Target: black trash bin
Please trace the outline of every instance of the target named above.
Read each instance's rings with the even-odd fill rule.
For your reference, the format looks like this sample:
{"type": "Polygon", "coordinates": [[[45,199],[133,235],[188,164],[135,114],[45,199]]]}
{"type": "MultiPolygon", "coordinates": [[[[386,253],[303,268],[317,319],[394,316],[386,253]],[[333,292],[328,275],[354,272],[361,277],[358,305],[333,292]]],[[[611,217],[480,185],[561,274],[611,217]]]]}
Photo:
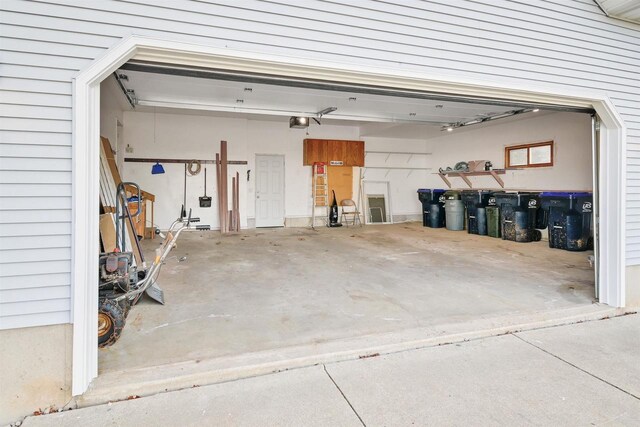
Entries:
{"type": "Polygon", "coordinates": [[[542,208],[547,212],[549,240],[549,247],[573,251],[584,251],[593,247],[592,226],[593,198],[591,193],[585,192],[545,192],[541,194],[542,208]]]}
{"type": "Polygon", "coordinates": [[[444,194],[446,190],[442,189],[418,189],[418,197],[422,204],[423,212],[423,226],[434,228],[441,228],[445,226],[445,201],[444,194]]]}
{"type": "Polygon", "coordinates": [[[500,192],[494,194],[495,204],[499,207],[499,211],[501,234],[503,240],[509,240],[523,243],[542,240],[540,230],[536,230],[538,223],[538,213],[540,205],[538,193],[518,192],[500,192]]]}
{"type": "Polygon", "coordinates": [[[487,235],[487,216],[486,207],[493,192],[486,190],[463,190],[461,196],[461,197],[466,209],[466,213],[467,229],[469,234],[487,235]]]}

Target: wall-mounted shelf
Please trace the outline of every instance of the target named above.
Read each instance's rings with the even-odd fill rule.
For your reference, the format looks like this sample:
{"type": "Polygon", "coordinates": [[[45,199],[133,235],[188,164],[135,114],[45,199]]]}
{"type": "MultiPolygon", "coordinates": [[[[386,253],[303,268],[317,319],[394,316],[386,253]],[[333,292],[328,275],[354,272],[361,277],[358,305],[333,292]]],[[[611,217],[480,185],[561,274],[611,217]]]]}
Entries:
{"type": "Polygon", "coordinates": [[[412,159],[414,155],[419,155],[428,156],[432,154],[433,153],[425,152],[416,152],[396,151],[365,151],[365,156],[368,154],[385,154],[387,155],[385,161],[386,162],[388,161],[391,155],[406,155],[408,156],[407,160],[407,164],[412,159]]]}
{"type": "Polygon", "coordinates": [[[411,174],[414,170],[418,170],[427,171],[432,170],[432,168],[416,167],[407,167],[385,166],[366,166],[361,169],[365,171],[368,169],[374,169],[385,170],[388,172],[385,174],[385,178],[388,175],[391,170],[405,170],[409,171],[407,177],[411,175],[411,174]]]}
{"type": "Polygon", "coordinates": [[[498,175],[505,174],[507,169],[494,169],[490,171],[465,172],[459,171],[453,171],[439,172],[438,174],[442,179],[448,186],[450,188],[452,187],[451,183],[446,177],[459,177],[463,179],[469,188],[473,188],[473,183],[467,178],[473,176],[492,176],[501,187],[504,188],[504,182],[498,175]]]}

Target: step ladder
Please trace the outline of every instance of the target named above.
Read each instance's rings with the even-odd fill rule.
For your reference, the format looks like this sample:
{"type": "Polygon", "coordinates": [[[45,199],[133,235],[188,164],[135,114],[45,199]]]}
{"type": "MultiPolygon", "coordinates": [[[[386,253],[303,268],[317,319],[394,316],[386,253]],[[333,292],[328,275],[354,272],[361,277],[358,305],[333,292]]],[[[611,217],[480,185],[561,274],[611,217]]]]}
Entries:
{"type": "Polygon", "coordinates": [[[313,175],[312,180],[312,190],[313,196],[312,216],[311,227],[315,229],[317,218],[319,218],[325,226],[329,226],[329,215],[330,211],[329,202],[328,185],[327,164],[320,162],[315,162],[312,167],[312,171],[313,175]]]}

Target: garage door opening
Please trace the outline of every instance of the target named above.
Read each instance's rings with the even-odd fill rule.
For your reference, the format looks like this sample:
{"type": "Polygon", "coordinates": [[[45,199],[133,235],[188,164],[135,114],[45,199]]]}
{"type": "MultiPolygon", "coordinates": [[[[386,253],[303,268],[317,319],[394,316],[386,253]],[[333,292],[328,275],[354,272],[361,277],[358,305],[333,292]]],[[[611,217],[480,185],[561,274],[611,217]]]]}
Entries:
{"type": "Polygon", "coordinates": [[[539,225],[540,236],[525,243],[469,232],[469,211],[463,220],[463,231],[423,227],[423,208],[416,190],[426,187],[463,195],[479,192],[503,201],[531,194],[556,193],[579,193],[593,198],[592,113],[521,106],[406,97],[217,79],[144,71],[128,64],[102,84],[103,128],[108,134],[112,113],[124,131],[112,148],[124,181],[134,182],[153,197],[153,215],[145,214],[139,233],[143,250],[150,258],[160,242],[150,230],[166,231],[183,204],[213,230],[196,230],[182,235],[158,280],[165,293],[165,307],[146,297],[133,308],[121,338],[113,345],[99,351],[99,372],[108,378],[126,370],[290,351],[312,354],[320,348],[352,348],[364,339],[395,342],[400,338],[436,330],[449,333],[486,322],[502,323],[591,310],[596,298],[593,240],[594,229],[585,237],[591,241],[579,252],[549,248],[549,234],[559,223],[539,225]],[[312,167],[305,141],[348,141],[364,141],[363,164],[346,167],[347,157],[326,157],[331,189],[338,189],[339,199],[355,199],[364,224],[385,223],[382,227],[311,228],[312,167]],[[229,156],[241,164],[229,165],[229,176],[241,175],[240,207],[242,231],[235,234],[220,236],[217,206],[200,207],[198,197],[220,191],[211,162],[219,150],[220,139],[228,142],[229,156]],[[290,117],[309,117],[309,125],[301,129],[290,127],[290,117]],[[152,164],[162,162],[164,174],[153,174],[152,164]],[[207,166],[210,173],[206,189],[203,174],[207,166]],[[202,166],[200,173],[192,173],[196,162],[202,166]],[[480,160],[481,164],[468,169],[471,162],[480,160]],[[317,113],[331,106],[331,113],[317,113]]]}
{"type": "MultiPolygon", "coordinates": [[[[426,257],[426,259],[442,261],[437,266],[439,268],[446,262],[444,260],[455,261],[448,270],[457,274],[459,271],[454,263],[460,260],[454,257],[443,258],[445,255],[459,254],[456,245],[460,245],[461,239],[457,237],[451,243],[448,253],[442,247],[435,247],[430,243],[439,239],[419,238],[431,232],[435,236],[439,233],[447,233],[446,230],[429,230],[423,227],[419,220],[422,212],[415,190],[420,187],[442,187],[445,181],[435,172],[438,170],[433,168],[450,165],[446,157],[439,157],[437,162],[433,161],[438,156],[448,153],[441,151],[440,154],[431,154],[426,156],[427,160],[420,160],[420,156],[409,154],[409,158],[393,159],[398,154],[387,154],[390,157],[377,160],[384,163],[371,163],[372,167],[365,163],[360,169],[364,169],[363,173],[354,174],[353,189],[356,190],[355,198],[362,194],[360,181],[367,180],[390,181],[390,199],[393,199],[393,203],[390,203],[388,215],[397,223],[389,226],[363,227],[361,230],[354,227],[342,227],[338,229],[322,229],[318,234],[304,235],[311,231],[306,226],[308,224],[308,208],[305,213],[296,213],[297,200],[290,195],[296,195],[295,188],[310,191],[310,170],[300,166],[303,155],[299,142],[307,137],[316,139],[334,140],[337,138],[342,141],[364,140],[368,151],[389,151],[400,152],[400,156],[406,156],[406,153],[423,152],[438,153],[423,141],[441,142],[447,135],[458,135],[464,139],[465,135],[469,137],[472,132],[486,132],[499,126],[515,126],[520,120],[527,121],[528,119],[522,119],[525,115],[534,115],[541,118],[551,119],[555,114],[581,115],[580,111],[563,111],[557,108],[552,100],[556,99],[558,104],[578,106],[578,110],[589,109],[589,105],[593,105],[603,118],[600,166],[605,167],[600,173],[610,175],[617,171],[614,167],[617,158],[615,154],[620,149],[621,135],[617,127],[620,124],[606,100],[599,100],[597,96],[589,98],[591,101],[573,99],[567,94],[556,94],[557,98],[554,98],[552,94],[533,96],[532,93],[518,92],[518,87],[511,91],[497,89],[495,98],[512,99],[504,102],[482,102],[477,93],[488,94],[485,88],[477,87],[475,99],[481,107],[494,107],[506,108],[503,112],[509,111],[509,117],[503,119],[487,119],[485,124],[471,124],[472,120],[443,123],[441,119],[438,129],[431,129],[432,135],[421,133],[419,124],[411,123],[411,118],[418,116],[418,111],[403,111],[401,108],[383,108],[383,110],[397,114],[399,111],[410,118],[409,123],[398,117],[386,122],[383,117],[340,117],[336,114],[338,110],[331,110],[330,112],[319,114],[329,107],[324,102],[311,112],[319,113],[315,116],[321,123],[307,130],[291,129],[286,123],[284,132],[277,130],[282,123],[279,121],[284,117],[288,120],[290,111],[263,110],[261,112],[241,110],[236,106],[220,112],[220,107],[213,113],[210,108],[202,108],[197,102],[189,105],[176,106],[174,100],[165,105],[143,105],[139,103],[135,110],[123,110],[122,138],[115,138],[125,145],[115,148],[116,154],[114,156],[115,163],[122,166],[124,179],[128,179],[127,168],[136,165],[136,162],[124,162],[125,153],[132,149],[135,155],[141,154],[138,150],[143,150],[150,146],[157,150],[183,148],[180,154],[187,158],[193,159],[195,153],[184,142],[193,136],[203,135],[207,141],[210,137],[214,142],[224,138],[213,136],[219,129],[233,133],[233,137],[228,137],[223,139],[260,142],[259,149],[248,150],[246,145],[243,150],[235,152],[241,156],[240,159],[246,159],[247,164],[239,167],[237,172],[245,172],[243,179],[247,179],[249,183],[255,178],[251,172],[255,171],[255,166],[250,163],[255,162],[255,155],[283,154],[278,153],[279,143],[285,141],[285,147],[290,150],[289,157],[297,157],[292,162],[287,161],[287,152],[285,152],[285,229],[255,229],[255,223],[250,223],[251,204],[255,210],[255,194],[249,197],[245,193],[242,198],[251,202],[240,211],[245,210],[243,230],[253,230],[254,236],[244,237],[242,232],[238,242],[240,247],[243,243],[249,241],[248,246],[241,248],[244,256],[236,258],[224,265],[232,270],[232,277],[235,278],[233,271],[250,272],[256,267],[251,265],[250,257],[246,255],[262,255],[270,252],[269,267],[278,267],[278,264],[299,253],[303,256],[302,262],[279,266],[292,276],[280,274],[269,277],[267,273],[266,276],[271,287],[281,284],[281,287],[273,288],[272,300],[264,300],[271,304],[259,304],[260,308],[269,307],[272,311],[280,310],[281,315],[283,307],[290,308],[291,302],[278,298],[281,295],[287,296],[281,292],[290,291],[302,292],[306,302],[311,302],[311,307],[306,307],[302,304],[302,311],[297,312],[308,316],[305,321],[295,320],[293,328],[307,325],[323,325],[325,313],[318,317],[318,321],[314,321],[313,317],[308,317],[309,313],[313,313],[313,307],[332,308],[335,301],[323,301],[324,296],[319,290],[324,290],[327,287],[293,288],[292,286],[287,287],[281,277],[294,278],[296,285],[306,279],[306,270],[296,272],[295,269],[301,266],[322,266],[324,272],[332,271],[326,262],[314,262],[313,257],[294,245],[304,244],[305,242],[319,242],[318,247],[313,245],[313,254],[324,252],[332,260],[342,261],[351,258],[358,268],[355,273],[359,278],[339,277],[338,280],[328,280],[321,274],[317,275],[323,284],[330,282],[338,284],[329,288],[334,291],[342,287],[342,296],[349,295],[349,304],[353,304],[355,300],[370,305],[371,295],[356,295],[354,297],[345,288],[355,284],[363,283],[361,278],[363,274],[375,273],[375,270],[368,272],[362,270],[363,267],[379,267],[376,263],[392,262],[403,265],[406,270],[400,272],[396,271],[393,277],[402,277],[404,272],[407,279],[406,283],[417,286],[424,280],[424,274],[420,274],[420,280],[410,280],[415,277],[408,274],[425,273],[424,257],[419,256],[426,251],[438,252],[438,256],[426,257]],[[173,141],[165,146],[150,144],[131,144],[132,138],[128,133],[137,130],[140,140],[148,142],[150,134],[155,135],[151,141],[173,141]],[[294,235],[289,235],[290,241],[295,241],[293,247],[279,239],[286,239],[288,233],[294,233],[294,235]],[[407,140],[416,139],[422,142],[419,150],[413,142],[407,143],[407,140]],[[400,240],[400,246],[397,253],[388,251],[400,240]],[[232,130],[220,121],[235,121],[232,130]],[[540,111],[533,111],[544,103],[550,107],[548,112],[542,107],[540,111]],[[514,102],[513,100],[518,98],[516,94],[522,93],[523,102],[514,102]],[[326,241],[329,247],[322,245],[322,235],[329,238],[326,241]],[[135,116],[136,119],[128,122],[124,115],[135,116]],[[435,178],[437,183],[425,184],[427,179],[435,178]],[[260,122],[260,126],[248,126],[251,121],[260,122]],[[357,255],[362,256],[363,250],[367,255],[358,262],[357,255]],[[389,162],[405,162],[403,170],[398,164],[389,162]],[[412,187],[410,194],[404,192],[403,188],[412,187]],[[176,126],[176,121],[184,121],[183,126],[176,126]],[[372,257],[376,251],[387,251],[386,253],[377,252],[378,258],[372,257]],[[416,210],[405,208],[413,203],[416,210]],[[332,249],[346,250],[346,253],[337,252],[332,249]],[[412,180],[419,181],[421,185],[415,185],[412,180]],[[417,260],[403,258],[417,256],[417,260]],[[268,240],[262,242],[256,240],[262,238],[268,240]],[[118,155],[123,157],[118,164],[118,155]],[[431,158],[433,162],[430,166],[428,159],[431,158]],[[427,178],[420,178],[420,175],[427,175],[427,178]],[[391,233],[385,236],[377,233],[391,233]],[[216,127],[211,131],[212,122],[216,127]],[[276,142],[269,137],[275,136],[276,142]],[[287,135],[294,135],[291,140],[287,135]],[[204,129],[199,125],[205,123],[204,129]],[[302,132],[303,134],[294,134],[294,132],[302,132]],[[406,239],[401,238],[404,232],[406,239]],[[426,244],[425,247],[419,247],[421,244],[426,244]],[[294,192],[288,187],[293,186],[294,192]],[[450,133],[447,128],[453,128],[450,133]],[[131,125],[138,122],[138,126],[131,125]],[[394,150],[389,149],[392,144],[394,150]],[[340,246],[337,243],[346,243],[340,246]],[[251,242],[253,237],[256,241],[251,242]]],[[[207,360],[207,363],[202,363],[203,359],[194,359],[197,351],[190,354],[186,348],[181,357],[183,362],[173,363],[173,360],[163,366],[161,378],[166,376],[167,371],[180,366],[192,368],[198,365],[210,368],[213,366],[219,367],[213,370],[209,369],[209,379],[217,375],[216,380],[233,378],[233,372],[238,372],[237,354],[240,354],[246,363],[240,362],[240,365],[262,366],[263,369],[284,369],[311,363],[308,351],[312,348],[314,356],[320,354],[322,361],[339,354],[339,357],[357,357],[362,350],[390,343],[397,349],[403,346],[415,346],[418,341],[424,344],[425,334],[419,319],[408,319],[413,322],[414,328],[406,328],[406,323],[399,330],[391,326],[388,332],[383,332],[384,328],[394,324],[396,316],[386,316],[380,319],[373,327],[383,325],[381,329],[374,330],[372,334],[365,333],[353,336],[343,336],[327,337],[313,329],[298,331],[302,334],[290,334],[293,331],[285,329],[283,334],[275,331],[267,331],[265,335],[269,343],[277,343],[276,349],[267,345],[263,349],[247,353],[245,348],[243,353],[234,353],[233,349],[221,345],[219,348],[229,352],[207,360]],[[298,345],[299,343],[287,346],[289,344],[280,338],[303,337],[305,332],[314,337],[311,348],[305,344],[298,345]],[[345,343],[352,343],[353,346],[345,345],[345,343]]],[[[74,234],[74,257],[78,259],[86,256],[88,262],[86,266],[76,265],[74,270],[74,394],[83,393],[90,379],[96,375],[97,352],[90,344],[95,343],[95,326],[90,325],[95,321],[96,292],[91,287],[78,287],[79,279],[84,278],[84,283],[90,283],[98,275],[91,273],[97,270],[97,266],[92,267],[93,261],[97,256],[89,256],[98,252],[98,218],[89,218],[91,215],[83,215],[83,212],[91,212],[91,207],[98,203],[98,156],[93,145],[74,144],[76,163],[74,163],[75,173],[84,177],[87,171],[86,178],[96,177],[88,180],[86,187],[79,184],[74,191],[76,221],[74,234]],[[86,163],[78,163],[82,159],[88,160],[86,163]]],[[[145,53],[142,55],[145,59],[152,57],[154,50],[160,53],[164,48],[151,40],[139,40],[133,37],[109,53],[90,69],[76,80],[75,136],[88,141],[95,135],[96,142],[99,133],[98,113],[102,113],[98,107],[99,87],[96,85],[109,76],[110,72],[117,71],[126,59],[138,54],[145,53]],[[87,108],[82,108],[84,102],[87,108]],[[146,46],[145,50],[141,46],[146,46]]],[[[612,285],[611,277],[623,277],[618,267],[618,252],[615,245],[618,237],[616,217],[606,210],[607,203],[601,216],[602,233],[608,238],[595,242],[604,243],[608,250],[603,252],[606,258],[613,261],[613,265],[605,262],[599,264],[596,259],[596,266],[601,267],[601,276],[608,278],[600,288],[605,291],[604,301],[618,305],[622,302],[621,292],[623,281],[612,285]]],[[[419,87],[425,87],[425,93],[437,85],[428,82],[426,79],[424,84],[407,76],[397,76],[393,79],[379,75],[375,88],[410,87],[413,92],[419,87]]],[[[342,92],[348,92],[356,95],[348,98],[356,98],[355,101],[348,99],[345,102],[358,102],[358,97],[375,96],[406,98],[415,101],[428,102],[441,104],[451,102],[452,104],[463,100],[466,104],[468,100],[446,98],[446,99],[430,99],[426,96],[400,96],[400,94],[367,93],[366,91],[352,91],[350,86],[348,91],[343,87],[342,92]]],[[[170,261],[166,263],[164,272],[176,277],[185,277],[185,267],[194,257],[194,253],[201,255],[198,244],[206,240],[205,238],[195,241],[185,261],[181,261],[183,257],[178,252],[172,266],[170,261]]],[[[124,358],[112,366],[119,365],[108,372],[104,372],[95,387],[105,386],[111,379],[113,385],[122,385],[117,381],[118,373],[125,369],[129,375],[133,371],[124,364],[124,358]]],[[[418,295],[422,291],[439,297],[452,297],[449,293],[453,287],[450,286],[455,280],[444,278],[445,285],[433,289],[433,282],[426,282],[432,285],[431,289],[416,288],[412,290],[418,295]]],[[[374,283],[376,296],[384,295],[387,298],[383,302],[403,309],[403,302],[398,303],[390,293],[384,293],[385,283],[374,283]]],[[[246,286],[234,289],[235,292],[221,292],[220,294],[207,295],[214,301],[220,296],[254,296],[250,291],[255,289],[246,286]]],[[[333,81],[359,82],[360,85],[366,80],[358,73],[347,76],[334,69],[333,81]]],[[[619,200],[618,187],[607,184],[601,194],[604,196],[596,197],[597,200],[619,200]]],[[[299,84],[289,85],[277,85],[290,91],[292,86],[291,98],[273,98],[271,104],[278,106],[278,101],[298,99],[298,90],[303,89],[299,84]]],[[[284,62],[279,75],[303,76],[299,66],[284,62]]],[[[211,266],[211,260],[206,260],[209,267],[208,282],[215,280],[216,277],[225,277],[221,271],[216,270],[217,263],[211,266]]],[[[145,308],[145,304],[149,313],[168,309],[170,306],[154,306],[144,303],[133,310],[145,308]]],[[[476,315],[476,321],[486,322],[487,325],[496,325],[496,318],[492,316],[476,315]]],[[[472,188],[490,187],[481,181],[489,176],[479,176],[473,179],[472,188]]],[[[216,317],[219,313],[207,313],[207,319],[225,319],[232,323],[226,312],[221,312],[223,317],[216,317]]],[[[312,85],[305,89],[335,94],[335,88],[324,89],[312,85]]],[[[206,295],[200,295],[193,306],[196,307],[199,303],[201,308],[207,306],[206,295]]],[[[531,138],[517,138],[517,135],[511,134],[512,139],[519,143],[541,142],[532,140],[531,138]]],[[[156,329],[146,329],[147,332],[162,331],[169,326],[156,323],[151,327],[156,329]]],[[[453,86],[441,85],[440,93],[456,93],[453,86]]],[[[138,373],[161,372],[138,364],[138,373]]],[[[505,171],[505,175],[501,177],[507,183],[506,179],[517,179],[514,171],[505,171]]],[[[464,233],[457,236],[463,236],[473,242],[475,239],[488,239],[484,236],[469,235],[464,233]]],[[[189,249],[189,239],[196,238],[198,233],[189,233],[184,246],[189,249]]],[[[172,182],[167,187],[159,189],[170,195],[174,186],[172,182]]],[[[179,313],[176,313],[184,325],[192,321],[179,313]]],[[[507,186],[511,189],[537,190],[541,188],[507,186]]],[[[455,305],[443,299],[442,307],[455,308],[455,305]]],[[[452,312],[449,317],[458,326],[462,325],[452,312]]],[[[511,322],[517,319],[517,309],[510,312],[511,322]]],[[[237,68],[245,71],[252,67],[241,63],[237,68]]],[[[244,98],[234,97],[235,104],[244,104],[244,98]]],[[[517,320],[530,321],[531,312],[517,320]]],[[[183,46],[184,52],[198,49],[192,46],[183,46]]],[[[366,328],[371,326],[366,320],[358,323],[366,328]]],[[[280,323],[285,326],[289,320],[281,316],[280,323]]],[[[234,255],[233,251],[220,251],[219,254],[234,255]]],[[[250,327],[244,330],[256,335],[256,330],[250,327]]],[[[350,330],[347,324],[337,335],[350,330]]],[[[545,318],[544,310],[533,314],[545,318]]],[[[186,339],[180,343],[192,344],[194,340],[186,339]]],[[[580,307],[576,316],[586,315],[580,307]]],[[[151,175],[149,171],[140,176],[145,179],[151,175]]],[[[475,263],[479,259],[477,251],[473,253],[475,263]]],[[[505,295],[501,292],[495,300],[501,300],[505,295]]],[[[468,275],[463,278],[463,283],[469,284],[468,275]]],[[[223,68],[230,70],[235,67],[227,64],[223,68]]],[[[155,221],[161,227],[162,219],[156,218],[155,221]]],[[[269,290],[269,287],[265,285],[256,289],[269,290]]],[[[184,191],[179,191],[179,196],[184,200],[184,191]]],[[[311,200],[308,200],[305,207],[311,208],[311,200]]],[[[323,69],[321,64],[317,64],[316,71],[323,69]]],[[[166,86],[165,89],[170,92],[174,86],[166,86]]],[[[214,240],[213,245],[221,246],[225,244],[221,241],[219,245],[214,240]]],[[[235,283],[235,279],[227,281],[226,285],[235,283]]],[[[470,304],[470,307],[485,307],[487,306],[470,304]]],[[[367,156],[376,156],[378,153],[367,153],[367,156]]],[[[238,340],[231,340],[234,344],[243,343],[238,340]]],[[[464,157],[467,161],[474,158],[466,155],[464,157]]],[[[149,239],[142,245],[154,243],[149,239]]],[[[421,306],[413,301],[408,305],[421,306]]],[[[133,70],[122,70],[132,75],[133,70]]],[[[339,309],[330,314],[341,314],[339,309]]],[[[446,147],[446,144],[439,144],[436,147],[446,147]]],[[[455,328],[445,328],[448,331],[455,331],[455,328]]],[[[410,103],[402,102],[398,105],[403,106],[410,103]]],[[[508,136],[508,132],[501,133],[501,136],[508,136]]],[[[164,175],[172,175],[168,169],[164,175]]],[[[206,52],[201,59],[212,53],[206,52]]],[[[245,188],[247,194],[250,190],[248,185],[245,188]]],[[[453,299],[459,303],[463,298],[453,299]]],[[[133,178],[135,169],[130,169],[133,178]]],[[[205,378],[207,375],[199,375],[198,378],[205,378]]],[[[153,157],[157,157],[157,151],[154,151],[153,157]]],[[[148,164],[144,167],[148,170],[151,165],[148,164]]],[[[165,210],[156,208],[158,213],[165,210]]],[[[167,349],[164,347],[158,351],[162,352],[167,349]]],[[[170,76],[184,78],[189,76],[170,76]]],[[[545,293],[540,290],[539,297],[545,293]]],[[[360,70],[359,73],[366,73],[365,70],[360,70]]],[[[474,160],[480,160],[482,157],[476,157],[474,160]]],[[[141,97],[141,93],[136,93],[136,96],[141,97]]],[[[427,322],[427,327],[434,327],[427,322]]],[[[431,107],[441,109],[432,104],[431,107]]],[[[264,267],[259,261],[257,265],[264,267]]],[[[116,345],[124,339],[124,335],[116,345]]],[[[326,331],[326,328],[320,330],[320,332],[326,331]]],[[[407,314],[411,317],[411,310],[407,314]]],[[[103,363],[104,368],[108,363],[103,363]]],[[[464,89],[461,93],[467,93],[464,89]]],[[[352,332],[358,329],[351,329],[352,332]]],[[[432,332],[439,328],[432,329],[432,332]]],[[[225,80],[235,82],[235,80],[225,80]]],[[[436,276],[440,280],[437,272],[436,276]]],[[[463,294],[468,297],[468,293],[463,294]]]]}

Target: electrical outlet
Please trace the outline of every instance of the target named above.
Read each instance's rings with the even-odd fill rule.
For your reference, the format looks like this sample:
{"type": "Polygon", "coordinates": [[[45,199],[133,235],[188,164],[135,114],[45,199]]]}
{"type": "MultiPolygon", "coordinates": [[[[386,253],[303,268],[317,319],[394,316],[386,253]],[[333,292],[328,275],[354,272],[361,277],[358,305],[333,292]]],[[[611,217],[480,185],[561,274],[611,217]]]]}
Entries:
{"type": "Polygon", "coordinates": [[[134,152],[134,148],[127,144],[126,148],[125,149],[126,153],[132,153],[134,152]]]}

